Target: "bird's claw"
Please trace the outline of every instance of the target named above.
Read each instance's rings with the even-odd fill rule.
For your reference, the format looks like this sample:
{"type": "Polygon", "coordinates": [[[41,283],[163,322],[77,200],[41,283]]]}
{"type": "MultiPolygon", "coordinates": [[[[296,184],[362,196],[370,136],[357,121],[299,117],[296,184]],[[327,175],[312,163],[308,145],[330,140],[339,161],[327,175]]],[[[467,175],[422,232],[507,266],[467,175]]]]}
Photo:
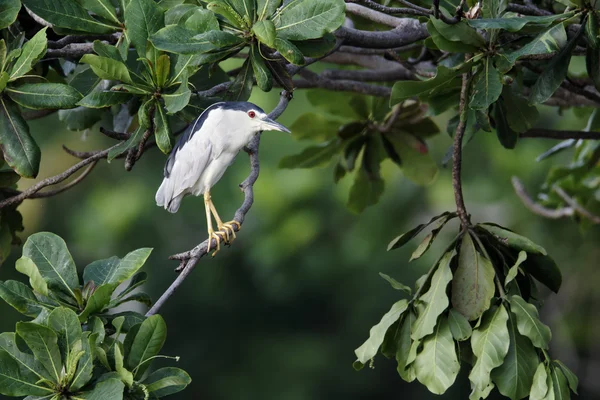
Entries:
{"type": "Polygon", "coordinates": [[[225,242],[230,245],[236,238],[235,230],[239,231],[241,227],[240,223],[234,220],[230,221],[222,224],[221,225],[218,232],[222,232],[225,236],[226,238],[225,242]],[[236,229],[234,228],[234,224],[238,228],[236,229]]]}
{"type": "Polygon", "coordinates": [[[211,231],[213,232],[209,232],[209,241],[207,247],[207,254],[211,251],[212,239],[215,239],[216,243],[216,248],[214,252],[212,254],[213,258],[220,250],[220,242],[223,241],[228,242],[224,240],[224,236],[220,236],[225,233],[218,231],[211,231]]]}

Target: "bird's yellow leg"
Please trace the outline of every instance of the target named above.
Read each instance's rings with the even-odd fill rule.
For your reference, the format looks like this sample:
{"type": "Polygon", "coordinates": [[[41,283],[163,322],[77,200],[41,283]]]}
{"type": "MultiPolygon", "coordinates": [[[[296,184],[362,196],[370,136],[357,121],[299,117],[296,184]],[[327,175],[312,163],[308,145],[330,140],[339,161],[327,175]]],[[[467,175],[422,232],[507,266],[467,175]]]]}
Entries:
{"type": "Polygon", "coordinates": [[[232,225],[237,225],[237,230],[239,230],[241,226],[237,221],[232,221],[223,223],[219,216],[213,203],[209,197],[209,203],[210,209],[214,217],[217,224],[218,230],[226,235],[226,243],[230,243],[236,238],[235,231],[232,225]],[[231,239],[229,238],[231,234],[231,239]]]}
{"type": "Polygon", "coordinates": [[[208,234],[209,242],[207,248],[207,253],[210,252],[211,248],[212,239],[214,238],[216,241],[216,249],[211,256],[214,256],[220,249],[220,242],[223,238],[213,230],[212,220],[211,215],[211,209],[212,203],[210,199],[210,193],[206,192],[204,195],[205,208],[206,214],[208,234]]]}

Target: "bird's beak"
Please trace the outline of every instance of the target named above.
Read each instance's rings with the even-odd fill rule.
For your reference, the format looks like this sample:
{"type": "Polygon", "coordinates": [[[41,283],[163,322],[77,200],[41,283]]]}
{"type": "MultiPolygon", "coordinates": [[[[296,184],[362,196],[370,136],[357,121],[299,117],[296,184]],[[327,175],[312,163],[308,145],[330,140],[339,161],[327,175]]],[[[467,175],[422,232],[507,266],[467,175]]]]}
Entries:
{"type": "Polygon", "coordinates": [[[291,133],[291,131],[283,125],[269,118],[265,118],[264,120],[263,118],[263,130],[272,130],[279,131],[287,133],[291,133]]]}

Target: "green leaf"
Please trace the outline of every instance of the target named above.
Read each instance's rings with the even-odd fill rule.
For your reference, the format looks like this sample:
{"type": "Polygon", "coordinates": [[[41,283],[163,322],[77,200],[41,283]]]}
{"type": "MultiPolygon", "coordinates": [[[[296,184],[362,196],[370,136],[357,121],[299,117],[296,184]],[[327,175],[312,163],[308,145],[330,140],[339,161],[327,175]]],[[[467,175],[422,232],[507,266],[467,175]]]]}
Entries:
{"type": "Polygon", "coordinates": [[[570,399],[569,387],[568,386],[567,381],[560,369],[555,367],[550,367],[550,378],[553,387],[554,397],[557,400],[566,400],[570,399]]]}
{"type": "Polygon", "coordinates": [[[93,91],[81,99],[77,104],[84,107],[91,108],[104,108],[119,104],[125,103],[133,97],[130,93],[121,91],[102,91],[93,91]]]}
{"type": "Polygon", "coordinates": [[[21,4],[20,0],[0,0],[0,29],[4,29],[13,23],[16,19],[20,9],[21,9],[21,4]]]}
{"type": "Polygon", "coordinates": [[[156,84],[159,88],[163,88],[167,81],[169,75],[170,69],[170,58],[168,54],[163,54],[158,57],[157,62],[155,68],[155,78],[156,84]]]}
{"type": "Polygon", "coordinates": [[[470,108],[478,110],[487,110],[492,103],[496,102],[502,92],[502,84],[500,79],[501,77],[498,71],[494,66],[492,57],[485,57],[483,60],[479,70],[473,79],[472,87],[471,100],[469,104],[470,108]]]}
{"type": "Polygon", "coordinates": [[[363,166],[356,173],[354,182],[350,190],[347,206],[353,213],[360,213],[367,207],[377,203],[384,189],[384,180],[377,176],[370,176],[363,166]]]}
{"type": "Polygon", "coordinates": [[[27,74],[46,52],[47,45],[46,30],[45,26],[26,43],[22,46],[20,54],[11,68],[9,81],[13,81],[27,74]]]}
{"type": "Polygon", "coordinates": [[[393,85],[390,101],[390,105],[394,105],[409,98],[419,96],[430,96],[434,94],[443,94],[449,87],[453,87],[453,79],[463,73],[463,69],[449,68],[439,64],[435,77],[422,81],[398,81],[393,85]]]}
{"type": "Polygon", "coordinates": [[[534,346],[543,349],[547,349],[552,336],[550,328],[540,321],[538,311],[534,305],[527,303],[524,299],[516,295],[510,297],[511,310],[516,318],[516,322],[517,328],[520,334],[530,339],[534,346]]]}
{"type": "Polygon", "coordinates": [[[99,56],[112,59],[118,61],[124,61],[119,50],[116,46],[110,45],[99,40],[95,40],[93,44],[93,48],[95,53],[99,56]]]}
{"type": "Polygon", "coordinates": [[[402,319],[399,328],[398,340],[396,350],[397,371],[402,378],[403,379],[408,382],[412,382],[416,378],[416,374],[413,363],[416,357],[416,353],[411,355],[412,346],[411,333],[411,328],[416,318],[415,313],[411,310],[409,310],[402,319]]]}
{"type": "Polygon", "coordinates": [[[197,10],[202,9],[198,6],[193,4],[178,4],[173,7],[164,7],[165,11],[164,18],[164,22],[165,26],[171,25],[175,25],[184,24],[191,15],[197,10]]]}
{"type": "Polygon", "coordinates": [[[84,9],[88,10],[95,14],[99,16],[107,19],[119,25],[121,24],[117,16],[116,10],[110,0],[79,0],[84,9]]]}
{"type": "Polygon", "coordinates": [[[509,270],[506,276],[504,284],[505,288],[509,283],[517,277],[518,271],[519,266],[527,259],[527,253],[524,251],[520,251],[518,255],[518,257],[515,263],[509,270]]]}
{"type": "Polygon", "coordinates": [[[402,169],[404,176],[415,184],[425,186],[434,182],[438,174],[438,169],[436,164],[427,150],[427,147],[420,141],[412,135],[390,133],[385,136],[392,144],[396,152],[402,161],[402,169]]]}
{"type": "Polygon", "coordinates": [[[164,27],[164,15],[154,0],[131,0],[125,9],[124,16],[127,36],[137,51],[139,57],[146,57],[147,42],[149,37],[164,27]]]}
{"type": "Polygon", "coordinates": [[[331,33],[326,33],[322,38],[300,41],[292,41],[293,44],[301,51],[304,56],[308,57],[312,57],[316,58],[323,57],[333,50],[336,44],[336,40],[335,35],[331,33]]]}
{"type": "Polygon", "coordinates": [[[496,18],[501,16],[505,11],[508,4],[508,0],[483,0],[481,6],[482,4],[482,14],[484,18],[496,18]]]}
{"type": "Polygon", "coordinates": [[[5,71],[0,73],[0,92],[4,91],[9,80],[9,74],[5,71]]]}
{"type": "Polygon", "coordinates": [[[555,364],[559,367],[566,378],[567,378],[568,384],[571,390],[576,394],[578,394],[577,390],[578,384],[578,379],[576,375],[562,362],[559,360],[554,360],[554,364],[555,364]]]}
{"type": "MultiPolygon", "coordinates": [[[[220,29],[218,21],[215,14],[208,10],[197,7],[193,12],[187,19],[183,25],[187,28],[193,30],[198,33],[202,33],[207,32],[213,30],[218,30],[220,29]]],[[[167,23],[164,24],[168,25],[167,23]]]]}
{"type": "Polygon", "coordinates": [[[105,283],[107,284],[102,284],[96,287],[95,291],[93,293],[87,301],[84,309],[79,315],[79,321],[84,322],[88,320],[89,316],[103,311],[107,307],[111,300],[111,296],[115,289],[118,284],[112,283],[105,283]]]}
{"type": "Polygon", "coordinates": [[[115,158],[132,148],[137,146],[140,142],[146,129],[145,127],[139,126],[135,131],[131,133],[130,137],[126,141],[119,143],[119,145],[113,148],[109,153],[107,157],[107,160],[109,163],[115,158]]]}
{"type": "Polygon", "coordinates": [[[79,280],[74,262],[63,239],[53,233],[47,232],[40,232],[29,236],[23,248],[23,256],[28,257],[36,264],[42,276],[52,290],[57,289],[75,299],[74,289],[79,287],[79,280]]]}
{"type": "Polygon", "coordinates": [[[189,54],[193,53],[196,54],[208,52],[217,48],[208,38],[195,38],[198,33],[179,25],[170,25],[161,29],[151,36],[150,40],[157,49],[176,53],[189,54]]]}
{"type": "Polygon", "coordinates": [[[54,26],[82,32],[100,34],[113,32],[117,30],[116,26],[103,23],[91,17],[85,8],[73,0],[46,0],[42,1],[36,0],[22,0],[24,5],[28,7],[33,12],[54,26]]]}
{"type": "MultiPolygon", "coordinates": [[[[455,309],[460,312],[470,321],[478,319],[489,307],[495,291],[494,282],[495,273],[491,261],[478,252],[472,239],[470,234],[465,234],[462,239],[457,267],[452,284],[452,304],[455,309]]],[[[478,389],[482,390],[485,388],[480,386],[478,389]]]]}
{"type": "Polygon", "coordinates": [[[16,332],[25,342],[35,357],[52,377],[54,383],[60,382],[62,363],[60,351],[58,345],[58,338],[55,332],[48,327],[30,322],[18,322],[16,326],[16,332]]]}
{"type": "Polygon", "coordinates": [[[508,329],[510,340],[510,345],[503,364],[497,368],[492,373],[492,378],[501,394],[513,400],[518,400],[524,398],[529,394],[533,381],[534,374],[539,362],[537,354],[529,339],[520,335],[517,330],[516,323],[513,318],[509,316],[508,329]]]}
{"type": "Polygon", "coordinates": [[[403,291],[409,295],[411,295],[412,291],[410,287],[403,284],[394,279],[388,275],[380,272],[379,275],[391,285],[394,289],[403,291]]]}
{"type": "Polygon", "coordinates": [[[334,139],[340,126],[341,122],[327,118],[323,113],[304,113],[297,118],[295,122],[291,125],[290,129],[292,133],[292,137],[297,140],[309,140],[317,142],[322,142],[334,139]]]}
{"type": "Polygon", "coordinates": [[[519,250],[523,250],[530,253],[546,255],[547,253],[544,248],[536,244],[526,237],[519,235],[501,226],[483,223],[478,225],[493,235],[499,241],[508,246],[519,250]]]}
{"type": "Polygon", "coordinates": [[[564,25],[559,23],[551,27],[547,30],[541,33],[530,42],[518,50],[502,55],[511,66],[514,64],[519,57],[529,55],[548,54],[559,50],[567,43],[567,37],[564,25]]]}
{"type": "Polygon", "coordinates": [[[65,362],[67,370],[71,368],[69,364],[70,356],[71,352],[76,351],[76,343],[81,340],[82,334],[82,329],[76,314],[73,310],[63,307],[56,307],[50,314],[48,318],[48,327],[57,334],[58,340],[58,345],[61,352],[62,359],[65,362]]]}
{"type": "Polygon", "coordinates": [[[466,318],[459,312],[454,309],[450,309],[448,317],[449,326],[452,334],[453,338],[458,341],[462,341],[466,340],[470,338],[472,334],[472,329],[470,324],[466,318]]]}
{"type": "Polygon", "coordinates": [[[41,275],[36,265],[30,258],[26,257],[22,257],[16,261],[16,270],[28,276],[31,287],[37,292],[45,296],[48,296],[48,287],[46,282],[41,275]]]}
{"type": "Polygon", "coordinates": [[[156,142],[160,150],[165,154],[169,154],[172,148],[171,135],[171,129],[170,129],[166,114],[160,104],[157,102],[154,115],[154,122],[156,142]]]}
{"type": "Polygon", "coordinates": [[[0,394],[8,396],[47,396],[52,395],[54,391],[37,383],[39,377],[28,369],[24,368],[5,351],[0,349],[0,394]]]}
{"type": "Polygon", "coordinates": [[[404,299],[395,303],[387,313],[383,315],[379,323],[373,326],[370,330],[368,339],[358,348],[355,351],[358,361],[365,364],[375,356],[384,339],[384,337],[389,327],[397,321],[408,306],[408,301],[404,299]]]}
{"type": "Polygon", "coordinates": [[[485,41],[481,35],[473,28],[463,21],[461,21],[455,24],[447,24],[441,20],[434,17],[429,19],[439,34],[449,41],[462,43],[480,48],[485,47],[485,41]]]}
{"type": "Polygon", "coordinates": [[[273,15],[280,5],[282,0],[256,0],[257,6],[256,5],[257,18],[259,20],[263,20],[273,15]]]}
{"type": "Polygon", "coordinates": [[[110,283],[116,286],[128,279],[144,265],[152,250],[151,248],[141,248],[128,253],[122,260],[117,257],[112,257],[108,259],[95,261],[86,266],[83,273],[84,283],[92,281],[98,286],[110,283]]]}
{"type": "Polygon", "coordinates": [[[427,223],[419,225],[407,232],[397,237],[390,242],[387,248],[387,252],[388,251],[399,248],[415,237],[428,226],[434,222],[449,215],[457,216],[453,213],[445,212],[432,218],[427,223]]]}
{"type": "MultiPolygon", "coordinates": [[[[21,370],[35,382],[45,379],[51,381],[52,377],[44,368],[39,361],[37,361],[32,353],[21,351],[17,345],[17,335],[13,332],[5,332],[0,335],[0,351],[4,351],[10,355],[14,361],[16,361],[21,370]]],[[[2,366],[0,366],[0,374],[2,374],[2,366]]],[[[1,390],[2,386],[0,384],[0,394],[1,390]]]]}
{"type": "Polygon", "coordinates": [[[411,256],[409,262],[419,258],[428,250],[435,240],[437,236],[441,231],[448,220],[454,218],[454,215],[448,215],[441,218],[437,223],[435,228],[428,234],[414,251],[411,256]]]}
{"type": "Polygon", "coordinates": [[[43,308],[39,303],[32,290],[26,285],[20,282],[9,280],[10,281],[0,282],[0,297],[8,304],[23,315],[33,318],[37,317],[43,308]]]}
{"type": "MultiPolygon", "coordinates": [[[[436,28],[436,27],[430,19],[427,23],[427,29],[430,34],[430,38],[438,49],[445,51],[456,53],[473,53],[478,51],[478,47],[472,45],[457,41],[452,41],[445,38],[436,28]]],[[[433,47],[428,44],[428,39],[425,43],[427,47],[433,47]]]]}
{"type": "Polygon", "coordinates": [[[258,20],[252,27],[252,31],[258,40],[262,43],[271,48],[275,48],[275,44],[276,36],[275,26],[272,21],[268,20],[258,20]]]}
{"type": "Polygon", "coordinates": [[[531,389],[530,394],[530,400],[542,400],[546,399],[546,395],[548,392],[547,378],[548,379],[546,368],[543,362],[540,362],[538,366],[534,375],[531,389]]]}
{"type": "Polygon", "coordinates": [[[512,89],[507,85],[502,91],[503,105],[506,112],[506,120],[511,130],[521,133],[525,132],[533,127],[539,117],[539,113],[537,107],[530,105],[526,99],[514,93],[512,89]]]}
{"type": "Polygon", "coordinates": [[[478,29],[502,29],[511,32],[517,32],[527,25],[533,25],[541,27],[547,26],[560,19],[565,19],[571,17],[576,13],[570,11],[569,13],[549,15],[539,16],[520,15],[516,16],[507,16],[503,18],[492,18],[472,19],[468,19],[467,22],[471,27],[478,29]]]}
{"type": "Polygon", "coordinates": [[[287,40],[279,38],[275,38],[275,47],[280,54],[288,61],[292,64],[297,65],[304,65],[305,62],[303,54],[300,51],[294,44],[287,40]]]}
{"type": "Polygon", "coordinates": [[[341,147],[341,143],[339,140],[335,139],[324,145],[308,147],[298,155],[284,157],[279,164],[279,168],[289,169],[298,168],[311,168],[328,164],[332,157],[340,151],[341,147]]]}
{"type": "Polygon", "coordinates": [[[80,63],[89,64],[92,69],[97,76],[103,79],[116,80],[126,83],[133,84],[130,74],[125,64],[116,60],[91,54],[86,54],[80,59],[80,63]]]}
{"type": "Polygon", "coordinates": [[[35,141],[31,136],[29,132],[29,128],[26,122],[23,118],[16,104],[9,99],[0,96],[0,146],[2,150],[4,159],[9,166],[22,177],[35,178],[38,173],[41,154],[40,149],[35,141]]]}
{"type": "Polygon", "coordinates": [[[252,67],[257,84],[260,89],[264,91],[270,91],[273,85],[273,81],[271,73],[262,57],[259,53],[257,46],[251,46],[251,53],[250,58],[252,65],[252,67]]]}
{"type": "Polygon", "coordinates": [[[120,345],[118,342],[114,347],[115,369],[121,378],[121,379],[128,387],[132,386],[134,381],[133,374],[123,366],[123,355],[121,354],[120,345]]]}
{"type": "Polygon", "coordinates": [[[289,2],[281,8],[273,18],[279,38],[290,40],[299,40],[314,39],[322,37],[325,33],[332,32],[341,26],[345,17],[345,4],[343,0],[305,0],[289,2]]]}
{"type": "Polygon", "coordinates": [[[516,148],[515,147],[519,137],[518,132],[514,131],[510,126],[508,122],[508,116],[504,100],[501,96],[495,104],[494,111],[495,111],[494,115],[496,132],[498,138],[503,147],[510,149],[516,148]]]}
{"type": "Polygon", "coordinates": [[[243,18],[241,13],[232,6],[229,1],[225,0],[216,0],[211,2],[207,5],[207,9],[221,16],[234,27],[240,29],[247,29],[250,23],[248,18],[243,18]]]}
{"type": "Polygon", "coordinates": [[[552,96],[566,78],[573,50],[575,49],[578,41],[585,29],[585,24],[582,24],[576,35],[573,36],[567,43],[550,61],[531,89],[529,100],[530,104],[538,104],[543,103],[552,96]]]}
{"type": "MultiPolygon", "coordinates": [[[[125,366],[130,370],[134,372],[135,379],[139,379],[147,369],[150,363],[148,361],[153,357],[158,355],[166,339],[166,324],[160,315],[154,315],[147,318],[141,325],[139,329],[135,334],[129,352],[125,354],[126,361],[125,366]]],[[[130,331],[127,336],[132,335],[133,331],[130,331]]]]}
{"type": "Polygon", "coordinates": [[[439,263],[436,270],[431,279],[431,283],[428,291],[419,297],[419,301],[416,308],[417,312],[417,318],[412,327],[411,338],[416,341],[434,332],[438,317],[442,313],[448,308],[449,302],[446,290],[449,282],[453,280],[450,264],[456,253],[455,249],[444,254],[439,263]]]}
{"type": "MultiPolygon", "coordinates": [[[[83,354],[77,364],[77,368],[75,372],[74,377],[68,389],[72,392],[76,392],[87,384],[91,380],[93,371],[94,356],[92,352],[92,348],[89,341],[94,339],[84,333],[82,340],[82,348],[83,354]]],[[[104,330],[103,326],[101,330],[104,330]]]]}
{"type": "Polygon", "coordinates": [[[596,89],[600,88],[600,40],[598,37],[599,29],[598,18],[596,12],[592,11],[588,15],[585,31],[587,41],[586,54],[586,70],[596,89]]]}
{"type": "MultiPolygon", "coordinates": [[[[225,94],[225,99],[229,101],[243,101],[248,100],[252,91],[253,83],[252,65],[249,58],[247,59],[242,66],[242,67],[238,74],[230,86],[225,94]]],[[[281,162],[280,167],[281,169],[281,162]]]]}
{"type": "Polygon", "coordinates": [[[166,368],[161,368],[155,371],[146,378],[143,382],[149,392],[158,398],[173,394],[185,389],[185,387],[191,383],[191,379],[185,371],[178,368],[170,367],[164,367],[166,368]]]}
{"type": "Polygon", "coordinates": [[[100,121],[103,115],[103,110],[97,109],[90,109],[83,107],[75,107],[77,108],[66,110],[59,110],[58,113],[60,121],[64,123],[69,130],[81,131],[90,128],[100,121]]]}
{"type": "Polygon", "coordinates": [[[104,400],[108,399],[115,400],[123,400],[124,383],[119,379],[112,378],[103,381],[96,384],[92,390],[81,393],[77,397],[84,400],[104,400]]]}
{"type": "Polygon", "coordinates": [[[454,382],[458,374],[460,367],[457,356],[454,343],[447,319],[442,317],[434,330],[433,335],[428,336],[423,342],[423,349],[417,356],[414,362],[414,367],[417,379],[433,393],[438,394],[443,394],[454,382]]]}
{"type": "Polygon", "coordinates": [[[185,108],[188,104],[190,100],[191,96],[191,92],[188,86],[188,82],[187,73],[183,74],[181,83],[175,92],[168,94],[163,94],[162,97],[164,101],[166,108],[169,114],[173,114],[180,111],[185,108]]]}
{"type": "Polygon", "coordinates": [[[539,281],[545,285],[554,292],[557,293],[562,283],[562,276],[559,268],[551,257],[529,253],[527,259],[522,264],[524,269],[539,281]]]}
{"type": "Polygon", "coordinates": [[[77,102],[83,97],[79,92],[69,85],[57,83],[36,83],[34,84],[25,84],[15,87],[7,87],[6,92],[13,101],[24,107],[35,109],[62,109],[75,107],[77,102]]]}
{"type": "Polygon", "coordinates": [[[474,389],[480,391],[484,391],[489,385],[491,381],[490,374],[493,369],[502,365],[509,349],[509,332],[507,327],[507,323],[509,316],[503,305],[489,309],[484,315],[480,326],[472,331],[471,345],[476,361],[469,375],[469,379],[474,389]]]}

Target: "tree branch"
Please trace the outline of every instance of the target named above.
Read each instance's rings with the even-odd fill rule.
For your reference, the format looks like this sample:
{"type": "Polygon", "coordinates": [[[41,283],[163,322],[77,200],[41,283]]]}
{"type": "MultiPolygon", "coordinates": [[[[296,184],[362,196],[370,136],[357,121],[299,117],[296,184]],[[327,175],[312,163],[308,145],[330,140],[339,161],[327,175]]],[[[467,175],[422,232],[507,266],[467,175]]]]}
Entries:
{"type": "Polygon", "coordinates": [[[381,32],[373,31],[364,31],[346,27],[339,28],[335,33],[338,38],[343,39],[345,45],[360,47],[366,47],[372,49],[387,49],[400,47],[417,42],[426,38],[429,36],[425,24],[415,19],[407,19],[402,19],[402,23],[395,28],[388,31],[381,32]]]}
{"type": "Polygon", "coordinates": [[[593,214],[582,206],[573,198],[566,193],[563,189],[556,185],[552,186],[552,190],[560,196],[573,210],[589,220],[595,224],[600,224],[600,217],[593,214]]]}
{"type": "MultiPolygon", "coordinates": [[[[156,314],[164,304],[174,293],[192,271],[202,256],[206,255],[212,248],[216,247],[217,244],[215,239],[207,239],[189,251],[171,256],[171,259],[181,260],[180,266],[176,269],[181,272],[174,281],[161,296],[146,314],[147,317],[156,314]]],[[[235,212],[234,219],[242,226],[246,215],[250,209],[254,201],[254,197],[253,186],[258,178],[260,167],[258,155],[258,150],[260,142],[260,135],[257,135],[249,144],[245,150],[249,154],[251,169],[249,176],[239,185],[244,193],[244,200],[239,209],[235,212]]],[[[291,93],[284,91],[281,94],[279,103],[269,115],[270,118],[276,119],[284,112],[292,97],[291,93]]],[[[237,226],[234,226],[234,230],[238,231],[237,226]]]]}
{"type": "Polygon", "coordinates": [[[527,192],[521,181],[514,175],[511,180],[515,192],[527,209],[538,215],[551,219],[559,219],[565,217],[569,217],[573,215],[573,208],[565,208],[553,209],[547,208],[535,202],[527,192]]]}
{"type": "MultiPolygon", "coordinates": [[[[402,23],[402,19],[392,16],[374,9],[365,7],[358,4],[350,3],[346,3],[346,12],[356,15],[374,22],[390,26],[391,27],[397,27],[402,23]]],[[[404,9],[397,9],[403,11],[394,14],[401,14],[421,16],[428,15],[409,8],[404,9]]]]}
{"type": "MultiPolygon", "coordinates": [[[[461,171],[462,161],[462,142],[466,128],[467,112],[467,101],[470,78],[469,73],[462,74],[462,84],[460,96],[459,109],[460,120],[456,129],[456,132],[454,136],[453,149],[452,180],[457,211],[463,230],[470,227],[469,217],[467,213],[464,201],[462,189],[461,171]]],[[[468,58],[466,54],[465,59],[468,58]]]]}

